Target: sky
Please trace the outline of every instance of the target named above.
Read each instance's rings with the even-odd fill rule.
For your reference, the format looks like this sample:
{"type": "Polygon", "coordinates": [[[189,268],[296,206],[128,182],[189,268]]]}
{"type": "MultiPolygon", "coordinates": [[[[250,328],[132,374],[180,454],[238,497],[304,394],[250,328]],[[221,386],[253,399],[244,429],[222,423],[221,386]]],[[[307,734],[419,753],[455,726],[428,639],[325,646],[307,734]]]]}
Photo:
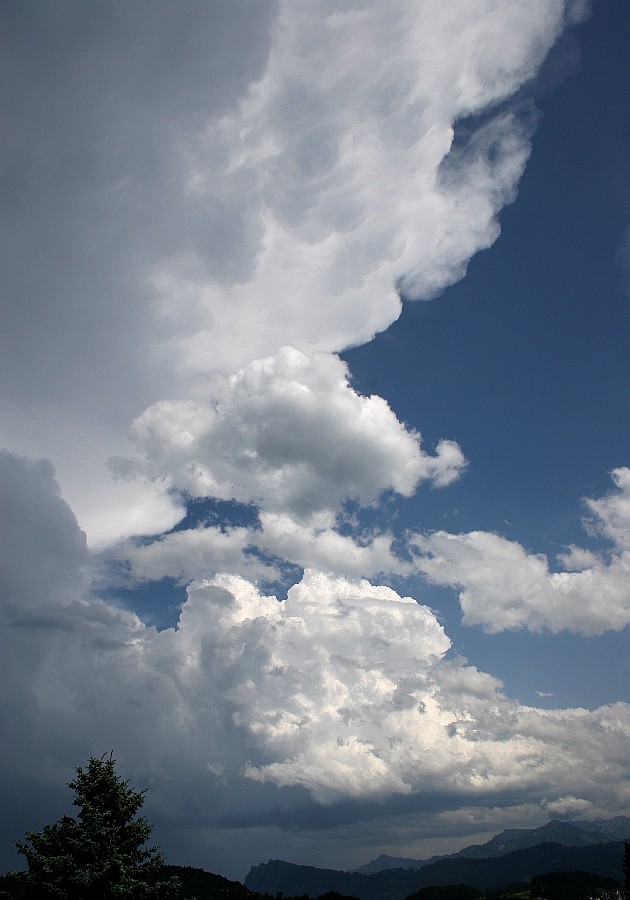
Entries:
{"type": "Polygon", "coordinates": [[[1,5],[0,378],[1,867],[18,864],[13,841],[73,810],[66,784],[89,756],[114,751],[120,773],[147,792],[145,810],[168,861],[239,878],[268,858],[346,869],[385,853],[421,858],[480,842],[506,827],[536,827],[551,819],[630,815],[630,121],[630,8],[624,0],[420,0],[150,1],[7,0],[1,5]]]}

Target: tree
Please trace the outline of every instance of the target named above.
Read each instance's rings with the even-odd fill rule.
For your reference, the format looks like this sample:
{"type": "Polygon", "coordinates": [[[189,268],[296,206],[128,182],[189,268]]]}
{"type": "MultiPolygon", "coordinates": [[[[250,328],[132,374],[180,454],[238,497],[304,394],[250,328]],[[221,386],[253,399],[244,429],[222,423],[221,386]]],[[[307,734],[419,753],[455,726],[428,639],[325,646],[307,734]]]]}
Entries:
{"type": "Polygon", "coordinates": [[[111,754],[100,758],[90,757],[86,770],[78,766],[76,778],[67,785],[76,793],[73,804],[80,808],[76,819],[66,816],[38,832],[27,832],[24,841],[16,841],[18,852],[26,857],[28,868],[24,873],[11,873],[24,884],[30,896],[48,900],[121,900],[128,897],[137,900],[169,899],[179,897],[179,879],[161,877],[163,858],[157,847],[146,847],[152,828],[145,817],[137,815],[144,802],[145,791],[137,791],[115,773],[115,761],[111,754]]]}
{"type": "Polygon", "coordinates": [[[624,878],[623,883],[622,896],[626,900],[630,900],[630,843],[624,840],[623,874],[624,878]]]}
{"type": "Polygon", "coordinates": [[[619,882],[613,878],[597,875],[583,871],[560,871],[534,876],[530,885],[530,898],[547,898],[547,900],[587,900],[606,891],[614,892],[616,896],[619,886],[619,882]]]}

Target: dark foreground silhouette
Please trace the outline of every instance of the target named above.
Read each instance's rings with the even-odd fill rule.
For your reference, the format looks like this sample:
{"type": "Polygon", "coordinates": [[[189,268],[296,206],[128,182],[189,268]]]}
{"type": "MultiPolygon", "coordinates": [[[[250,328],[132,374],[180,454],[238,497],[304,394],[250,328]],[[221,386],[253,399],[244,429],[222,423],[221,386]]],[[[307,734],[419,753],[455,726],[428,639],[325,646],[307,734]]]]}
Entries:
{"type": "Polygon", "coordinates": [[[538,900],[587,900],[596,896],[602,900],[630,900],[630,844],[626,841],[605,841],[606,836],[630,823],[622,819],[583,824],[579,830],[567,823],[549,823],[541,829],[507,831],[486,843],[434,861],[413,861],[417,866],[352,872],[321,869],[274,860],[251,868],[244,885],[200,869],[167,865],[158,847],[146,845],[153,828],[139,812],[146,796],[117,775],[112,753],[99,758],[91,757],[86,768],[77,767],[76,778],[67,785],[75,792],[76,818],[66,816],[17,842],[18,852],[25,857],[27,869],[0,877],[0,900],[213,900],[269,898],[276,900],[481,900],[538,900]],[[559,842],[539,842],[552,835],[577,845],[568,847],[559,842]]]}

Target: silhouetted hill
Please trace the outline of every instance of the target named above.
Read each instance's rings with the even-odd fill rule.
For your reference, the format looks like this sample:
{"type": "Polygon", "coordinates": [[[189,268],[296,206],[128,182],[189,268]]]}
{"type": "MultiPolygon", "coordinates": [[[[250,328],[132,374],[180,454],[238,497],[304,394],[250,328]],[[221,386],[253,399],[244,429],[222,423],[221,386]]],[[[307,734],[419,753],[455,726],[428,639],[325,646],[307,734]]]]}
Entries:
{"type": "Polygon", "coordinates": [[[446,857],[442,855],[433,856],[427,859],[420,859],[401,857],[394,857],[386,854],[382,854],[366,864],[360,866],[353,870],[358,873],[367,874],[371,874],[389,869],[400,868],[406,869],[411,868],[416,869],[446,857]]]}
{"type": "MultiPolygon", "coordinates": [[[[160,876],[178,876],[182,885],[181,900],[186,900],[193,897],[197,900],[260,900],[260,895],[249,890],[242,884],[198,868],[182,867],[174,865],[165,865],[160,872],[160,876]]],[[[0,877],[0,900],[20,900],[27,895],[19,883],[8,877],[0,877]]]]}
{"type": "Polygon", "coordinates": [[[260,895],[250,890],[240,883],[206,871],[202,869],[172,865],[167,865],[163,868],[169,876],[174,875],[178,877],[182,884],[182,900],[193,897],[197,900],[253,900],[260,895]]]}
{"type": "Polygon", "coordinates": [[[531,848],[516,850],[499,857],[480,859],[461,857],[457,859],[442,860],[421,869],[416,874],[423,877],[423,884],[467,883],[480,888],[496,888],[511,882],[529,882],[536,875],[562,871],[580,870],[605,877],[610,877],[620,880],[622,875],[623,845],[622,841],[596,844],[584,847],[569,847],[556,843],[545,843],[531,848]]]}
{"type": "Polygon", "coordinates": [[[608,819],[597,818],[596,820],[579,823],[572,823],[577,825],[588,826],[588,830],[602,835],[607,841],[624,840],[630,838],[630,818],[623,816],[619,816],[608,819]]]}
{"type": "Polygon", "coordinates": [[[603,819],[593,822],[570,822],[559,820],[552,820],[544,825],[534,829],[512,829],[502,832],[483,845],[470,845],[455,855],[477,858],[489,858],[501,856],[518,849],[525,849],[545,843],[557,843],[567,846],[578,847],[624,839],[630,836],[630,818],[618,817],[608,821],[608,834],[603,833],[601,826],[605,823],[603,819]]]}
{"type": "Polygon", "coordinates": [[[555,843],[547,843],[531,848],[513,851],[503,856],[481,859],[462,857],[443,859],[416,869],[393,869],[370,874],[320,869],[273,860],[252,868],[245,881],[246,886],[253,890],[274,895],[279,892],[291,895],[307,894],[314,897],[332,891],[354,895],[363,900],[403,900],[410,894],[424,887],[466,884],[482,889],[494,889],[510,883],[530,882],[534,876],[553,872],[577,870],[622,880],[623,841],[579,847],[568,847],[555,843]]]}
{"type": "Polygon", "coordinates": [[[450,885],[448,886],[435,886],[423,888],[408,897],[407,900],[479,900],[480,895],[478,889],[468,885],[450,885]]]}
{"type": "Polygon", "coordinates": [[[354,871],[367,874],[378,872],[388,868],[412,868],[417,869],[440,860],[464,857],[481,858],[494,858],[519,849],[524,849],[551,842],[577,847],[626,839],[630,838],[630,818],[621,816],[610,819],[597,819],[593,821],[575,822],[552,820],[544,825],[534,829],[507,829],[496,835],[484,844],[471,845],[453,854],[432,857],[425,860],[382,855],[368,863],[359,867],[354,871]]]}

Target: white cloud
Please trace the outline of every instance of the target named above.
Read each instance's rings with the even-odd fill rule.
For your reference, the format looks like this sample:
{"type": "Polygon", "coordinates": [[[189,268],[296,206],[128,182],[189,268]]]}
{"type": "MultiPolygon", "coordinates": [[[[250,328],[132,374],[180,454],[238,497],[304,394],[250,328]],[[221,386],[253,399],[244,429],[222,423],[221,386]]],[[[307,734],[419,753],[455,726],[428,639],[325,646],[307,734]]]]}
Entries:
{"type": "MultiPolygon", "coordinates": [[[[182,11],[158,0],[151,7],[66,4],[60,14],[14,15],[3,86],[13,122],[4,152],[2,354],[2,442],[54,460],[67,506],[48,465],[0,453],[0,563],[2,770],[12,775],[0,785],[2,807],[43,822],[56,816],[47,803],[73,762],[113,746],[124,770],[150,787],[160,818],[183,828],[266,821],[281,809],[305,820],[314,803],[446,793],[473,806],[580,797],[614,811],[630,801],[626,753],[630,714],[626,704],[594,710],[536,710],[506,698],[497,679],[447,655],[451,643],[431,610],[361,578],[409,568],[395,558],[390,535],[343,536],[335,518],[347,498],[368,506],[390,491],[409,498],[422,480],[443,487],[460,476],[466,460],[454,440],[427,450],[381,398],[358,395],[335,351],[369,339],[399,316],[401,289],[414,299],[433,297],[463,274],[471,256],[497,239],[500,208],[512,200],[530,150],[531,110],[496,108],[533,76],[576,4],[511,0],[339,5],[296,0],[273,4],[194,4],[182,11]],[[84,527],[92,548],[166,531],[184,515],[178,491],[257,504],[261,529],[202,527],[124,549],[134,578],[194,577],[177,628],[158,633],[133,614],[90,593],[84,527]],[[277,573],[265,554],[312,568],[282,603],[253,586],[277,573]],[[453,144],[455,122],[479,112],[485,119],[467,139],[453,144]],[[134,461],[127,431],[130,421],[146,457],[134,461]]],[[[586,631],[626,620],[626,470],[617,470],[619,494],[591,504],[591,514],[616,545],[609,564],[589,557],[589,570],[550,575],[544,560],[494,536],[433,536],[424,546],[426,570],[436,581],[469,577],[468,621],[496,614],[498,626],[559,627],[568,604],[594,583],[611,602],[589,600],[573,618],[586,631]],[[492,565],[504,580],[487,598],[492,565]],[[518,588],[505,595],[508,568],[518,588]],[[436,551],[450,556],[448,577],[436,551]],[[538,600],[539,584],[547,584],[546,605],[538,600]]],[[[565,561],[573,566],[587,558],[573,547],[565,561]]],[[[19,833],[10,820],[6,845],[19,833]]]]}
{"type": "Polygon", "coordinates": [[[410,568],[392,551],[392,535],[385,534],[351,535],[343,535],[333,529],[319,529],[306,527],[287,516],[263,513],[261,519],[260,546],[277,556],[298,565],[316,569],[325,572],[352,577],[372,578],[380,573],[394,573],[401,574],[410,568]]]}
{"type": "Polygon", "coordinates": [[[0,204],[2,299],[0,306],[0,349],[4,370],[0,385],[0,446],[53,460],[62,491],[86,528],[91,546],[130,533],[129,522],[135,518],[137,533],[162,526],[176,514],[154,490],[108,482],[107,457],[130,454],[126,431],[134,417],[173,386],[173,373],[155,359],[156,325],[151,309],[152,295],[146,285],[147,271],[174,248],[203,246],[205,258],[215,273],[230,265],[240,273],[238,246],[249,256],[242,236],[226,244],[230,229],[221,210],[188,202],[184,193],[185,175],[179,148],[183,133],[192,133],[203,120],[231,108],[263,70],[269,50],[275,4],[193,2],[178,11],[166,0],[130,5],[92,5],[68,0],[61,10],[38,3],[36,13],[23,7],[4,17],[3,77],[0,81],[0,114],[3,126],[2,176],[5,186],[0,204]]]}
{"type": "Polygon", "coordinates": [[[603,498],[585,500],[592,517],[586,522],[590,530],[613,541],[612,549],[605,558],[575,547],[558,557],[570,571],[552,572],[545,554],[530,554],[519,544],[492,533],[476,531],[465,534],[455,534],[439,531],[427,536],[416,535],[412,540],[418,552],[415,566],[434,583],[461,588],[460,599],[465,625],[481,625],[490,632],[523,627],[533,631],[547,630],[558,632],[565,629],[590,635],[623,628],[630,623],[630,469],[618,468],[611,473],[617,490],[603,498]]]}
{"type": "Polygon", "coordinates": [[[612,470],[611,476],[617,490],[600,499],[586,499],[585,503],[592,514],[593,520],[586,524],[597,533],[601,533],[614,543],[615,548],[621,551],[630,550],[630,468],[622,467],[612,470]]]}
{"type": "Polygon", "coordinates": [[[219,571],[230,571],[254,581],[263,580],[276,580],[279,576],[278,570],[271,565],[263,562],[258,556],[246,551],[253,546],[256,533],[247,528],[237,527],[226,529],[219,527],[198,527],[168,534],[150,543],[135,544],[130,542],[121,545],[115,554],[128,565],[131,578],[138,581],[156,581],[168,576],[187,584],[194,580],[207,578],[219,571]]]}
{"type": "Polygon", "coordinates": [[[307,355],[291,348],[284,348],[274,357],[252,362],[236,375],[213,381],[211,396],[178,402],[161,401],[144,412],[134,423],[133,432],[148,457],[152,474],[169,477],[177,488],[197,497],[213,497],[257,504],[266,512],[287,513],[299,520],[329,526],[345,498],[370,505],[387,489],[410,497],[419,481],[428,479],[440,487],[456,479],[466,463],[455,442],[440,441],[434,457],[421,450],[419,435],[403,427],[382,397],[362,397],[350,387],[347,366],[337,357],[322,353],[307,355]]]}
{"type": "Polygon", "coordinates": [[[599,559],[597,555],[591,551],[573,545],[569,545],[564,553],[557,554],[557,558],[562,567],[567,571],[578,571],[591,568],[597,565],[599,559]]]}
{"type": "Polygon", "coordinates": [[[108,482],[107,458],[129,455],[128,423],[161,399],[190,400],[198,373],[233,373],[291,343],[303,352],[336,351],[371,338],[400,315],[399,287],[411,297],[431,297],[462,276],[471,256],[497,239],[499,209],[511,201],[528,155],[532,116],[519,110],[492,112],[532,77],[577,5],[541,0],[535,7],[512,0],[440,2],[336,5],[292,0],[277,4],[193,4],[174,18],[169,4],[158,2],[147,17],[140,8],[93,8],[71,2],[58,17],[43,11],[38,23],[16,14],[6,67],[7,108],[15,112],[5,152],[8,190],[3,220],[5,289],[0,337],[8,374],[2,385],[4,410],[0,440],[15,451],[52,458],[63,490],[95,545],[170,526],[181,512],[165,490],[108,482]],[[452,149],[455,122],[481,112],[487,120],[467,142],[452,149]],[[25,99],[15,111],[13,97],[25,99]]]}
{"type": "Polygon", "coordinates": [[[161,265],[155,282],[163,297],[162,309],[178,341],[181,364],[193,370],[221,369],[229,372],[288,343],[305,350],[336,351],[370,339],[399,316],[400,306],[396,286],[400,281],[408,297],[430,298],[461,277],[472,254],[492,244],[498,235],[497,212],[512,199],[529,153],[531,117],[502,112],[479,129],[465,149],[451,154],[454,122],[504,101],[533,75],[564,26],[564,3],[550,0],[532,9],[512,0],[481,5],[467,0],[448,7],[432,0],[422,4],[327,6],[305,2],[282,3],[266,72],[232,113],[210,121],[204,142],[188,146],[190,195],[198,202],[238,211],[247,197],[248,234],[259,235],[255,255],[246,276],[228,281],[215,277],[198,255],[188,253],[161,265]]]}
{"type": "MultiPolygon", "coordinates": [[[[170,490],[168,479],[135,478],[131,480],[112,478],[95,470],[89,480],[89,490],[76,493],[76,512],[81,525],[90,537],[90,550],[98,551],[119,541],[134,536],[146,536],[164,533],[174,527],[185,515],[185,506],[177,493],[170,490]]],[[[72,500],[76,491],[71,489],[66,499],[72,500]]]]}
{"type": "MultiPolygon", "coordinates": [[[[64,784],[68,762],[113,747],[124,771],[150,788],[158,825],[176,829],[219,827],[228,814],[242,826],[268,820],[280,803],[294,817],[309,814],[304,790],[320,805],[396,796],[431,796],[438,809],[443,795],[470,808],[574,798],[614,812],[630,804],[627,744],[630,733],[630,706],[620,703],[594,710],[540,710],[507,698],[498,679],[448,655],[450,640],[430,610],[384,586],[307,571],[282,604],[237,576],[225,575],[191,585],[176,630],[155,631],[128,612],[90,596],[85,587],[85,544],[71,513],[59,496],[50,467],[3,455],[4,498],[19,529],[14,548],[3,560],[1,677],[5,690],[0,698],[2,718],[9,726],[3,735],[2,764],[12,777],[1,788],[5,800],[19,787],[21,813],[45,822],[51,811],[40,805],[64,784]],[[28,574],[48,571],[49,577],[29,581],[28,574]],[[50,543],[42,544],[42,524],[50,543]]],[[[18,831],[12,818],[4,828],[18,831]]]]}
{"type": "Polygon", "coordinates": [[[590,801],[581,799],[573,795],[561,797],[555,800],[546,802],[545,807],[552,816],[561,816],[571,818],[588,813],[594,804],[590,801]]]}
{"type": "Polygon", "coordinates": [[[260,528],[235,527],[226,529],[214,526],[198,527],[169,534],[149,543],[125,542],[117,548],[115,556],[127,565],[132,580],[148,581],[171,577],[187,584],[194,580],[206,579],[219,572],[230,572],[255,582],[281,580],[282,574],[277,565],[262,561],[260,554],[301,567],[308,567],[332,574],[358,578],[372,578],[380,574],[404,574],[412,571],[412,567],[393,552],[391,534],[370,534],[363,537],[343,535],[333,528],[317,528],[304,525],[285,515],[262,513],[260,528]]]}

